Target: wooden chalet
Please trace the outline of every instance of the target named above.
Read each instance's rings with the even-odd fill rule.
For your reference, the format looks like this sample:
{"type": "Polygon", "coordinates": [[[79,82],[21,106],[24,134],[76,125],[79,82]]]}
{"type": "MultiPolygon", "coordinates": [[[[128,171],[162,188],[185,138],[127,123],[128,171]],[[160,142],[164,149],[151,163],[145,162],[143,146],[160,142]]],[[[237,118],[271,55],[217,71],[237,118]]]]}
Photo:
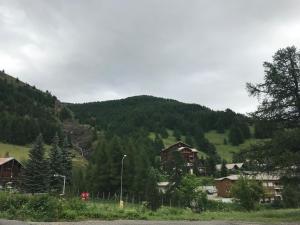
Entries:
{"type": "Polygon", "coordinates": [[[15,159],[11,157],[7,158],[0,158],[0,185],[3,186],[7,183],[10,182],[14,183],[18,181],[22,167],[22,165],[15,159]]]}
{"type": "Polygon", "coordinates": [[[189,166],[191,173],[193,173],[193,169],[192,169],[195,162],[198,158],[197,154],[198,154],[199,151],[197,149],[193,148],[189,145],[182,142],[178,142],[166,148],[161,150],[161,160],[163,165],[167,163],[168,161],[172,161],[173,159],[173,152],[176,151],[181,153],[182,157],[185,161],[188,168],[189,166]]]}
{"type": "MultiPolygon", "coordinates": [[[[282,199],[281,190],[282,192],[283,187],[280,183],[280,179],[278,176],[266,174],[257,174],[255,175],[243,175],[245,176],[249,179],[251,180],[255,180],[261,182],[266,192],[264,198],[261,200],[264,202],[271,202],[275,200],[282,199]]],[[[231,188],[235,182],[239,179],[241,175],[231,175],[229,176],[216,179],[215,178],[215,182],[217,190],[218,196],[224,198],[230,198],[231,196],[231,188]]]]}

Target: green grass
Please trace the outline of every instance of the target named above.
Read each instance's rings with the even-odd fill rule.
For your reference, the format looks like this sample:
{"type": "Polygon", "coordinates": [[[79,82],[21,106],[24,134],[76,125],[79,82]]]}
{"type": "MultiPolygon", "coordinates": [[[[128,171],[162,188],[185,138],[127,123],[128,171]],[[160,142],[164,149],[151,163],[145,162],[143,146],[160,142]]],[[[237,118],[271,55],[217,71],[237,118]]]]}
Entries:
{"type": "MultiPolygon", "coordinates": [[[[232,162],[232,157],[233,153],[237,153],[241,151],[243,149],[248,147],[252,144],[258,143],[256,142],[259,140],[251,138],[247,140],[242,144],[238,146],[234,146],[229,143],[228,139],[228,135],[229,131],[228,130],[224,133],[223,134],[217,133],[214,129],[213,131],[207,132],[205,135],[205,136],[211,143],[215,145],[217,151],[221,158],[226,160],[228,162],[232,162]],[[225,139],[227,140],[227,144],[225,146],[224,142],[224,138],[225,139]]],[[[251,131],[253,132],[253,130],[251,127],[251,131]]]]}
{"type": "Polygon", "coordinates": [[[264,222],[268,223],[291,222],[300,221],[300,209],[289,209],[269,210],[265,210],[250,212],[237,211],[217,212],[208,211],[201,213],[194,213],[192,210],[188,209],[169,207],[162,207],[155,212],[149,210],[139,205],[129,204],[125,204],[125,208],[123,210],[119,209],[118,204],[116,203],[104,203],[99,202],[95,203],[88,203],[88,211],[90,211],[91,217],[83,217],[83,219],[87,219],[96,218],[99,212],[101,216],[97,219],[135,219],[158,220],[217,220],[245,221],[254,222],[264,222]],[[95,217],[92,215],[96,215],[95,217]]]}
{"type": "Polygon", "coordinates": [[[28,158],[28,154],[30,147],[28,146],[20,146],[8,144],[0,143],[0,157],[4,157],[8,154],[11,157],[13,157],[19,161],[24,161],[28,158]]]}
{"type": "MultiPolygon", "coordinates": [[[[9,144],[1,143],[0,141],[0,157],[5,157],[8,153],[9,157],[13,157],[19,161],[22,162],[26,161],[28,158],[28,154],[31,147],[32,146],[21,146],[9,144]]],[[[73,150],[72,152],[74,156],[73,161],[74,168],[75,167],[82,167],[86,165],[87,164],[87,160],[82,157],[77,151],[73,150]]],[[[45,144],[46,154],[48,153],[51,146],[45,144]]]]}

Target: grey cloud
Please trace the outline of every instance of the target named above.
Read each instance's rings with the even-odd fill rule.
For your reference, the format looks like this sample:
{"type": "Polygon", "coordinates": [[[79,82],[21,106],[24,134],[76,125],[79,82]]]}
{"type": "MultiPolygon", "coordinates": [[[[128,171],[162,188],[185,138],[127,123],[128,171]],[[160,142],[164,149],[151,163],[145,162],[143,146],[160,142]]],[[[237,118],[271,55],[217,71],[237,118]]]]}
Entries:
{"type": "Polygon", "coordinates": [[[176,99],[186,102],[194,102],[216,109],[232,108],[240,112],[246,112],[255,109],[257,103],[255,99],[248,98],[245,88],[245,82],[250,81],[254,82],[261,81],[263,76],[262,61],[269,60],[277,49],[291,45],[300,46],[300,34],[299,15],[300,3],[296,0],[281,0],[251,1],[231,0],[225,1],[217,0],[195,1],[155,0],[151,1],[139,0],[86,1],[82,0],[62,1],[31,0],[21,1],[0,1],[0,67],[5,68],[7,72],[44,89],[50,90],[62,100],[70,102],[83,102],[119,98],[141,94],[148,94],[176,99]]]}

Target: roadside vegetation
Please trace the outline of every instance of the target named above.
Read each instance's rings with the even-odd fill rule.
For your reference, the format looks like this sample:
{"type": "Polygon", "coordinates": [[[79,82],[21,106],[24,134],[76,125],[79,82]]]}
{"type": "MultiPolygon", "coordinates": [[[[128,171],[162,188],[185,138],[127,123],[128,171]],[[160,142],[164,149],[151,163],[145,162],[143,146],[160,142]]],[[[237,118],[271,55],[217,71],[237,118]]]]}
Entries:
{"type": "Polygon", "coordinates": [[[300,221],[300,209],[262,209],[258,211],[245,212],[233,204],[225,203],[213,203],[207,211],[200,213],[196,213],[188,208],[177,208],[164,206],[155,211],[150,210],[142,204],[135,204],[125,203],[125,209],[120,209],[117,202],[95,201],[84,202],[77,198],[68,198],[64,199],[48,195],[32,195],[9,194],[1,192],[0,195],[0,218],[36,221],[74,221],[90,219],[112,220],[121,219],[162,220],[232,220],[247,221],[272,222],[287,222],[300,221]]]}

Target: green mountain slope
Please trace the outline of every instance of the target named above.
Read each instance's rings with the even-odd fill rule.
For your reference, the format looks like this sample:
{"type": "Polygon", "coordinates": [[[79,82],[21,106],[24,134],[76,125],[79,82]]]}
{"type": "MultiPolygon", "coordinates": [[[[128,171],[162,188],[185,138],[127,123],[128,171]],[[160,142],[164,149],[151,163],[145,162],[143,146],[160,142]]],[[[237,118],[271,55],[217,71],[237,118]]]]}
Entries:
{"type": "Polygon", "coordinates": [[[227,130],[238,121],[248,125],[248,118],[231,110],[221,111],[215,111],[203,106],[195,104],[188,104],[173,100],[149,96],[136,96],[118,100],[77,104],[68,104],[68,107],[74,112],[76,117],[83,123],[88,123],[109,134],[124,136],[130,136],[139,131],[148,132],[149,136],[154,140],[156,135],[162,139],[165,145],[171,144],[181,139],[198,148],[206,154],[214,154],[215,150],[205,134],[213,130],[227,130]]]}
{"type": "Polygon", "coordinates": [[[60,131],[61,125],[56,113],[56,109],[58,104],[57,98],[48,92],[43,92],[8,75],[1,71],[0,74],[0,141],[15,144],[23,145],[32,142],[39,133],[43,133],[45,141],[49,143],[54,135],[54,133],[60,131]]]}

